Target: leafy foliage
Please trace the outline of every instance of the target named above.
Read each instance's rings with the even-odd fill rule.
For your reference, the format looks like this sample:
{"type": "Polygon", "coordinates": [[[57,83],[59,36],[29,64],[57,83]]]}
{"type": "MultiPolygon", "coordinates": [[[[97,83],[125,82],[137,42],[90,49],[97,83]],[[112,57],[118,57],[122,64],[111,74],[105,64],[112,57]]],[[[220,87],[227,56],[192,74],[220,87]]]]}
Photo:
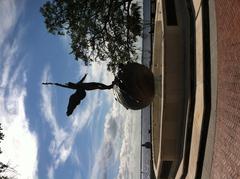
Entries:
{"type": "MultiPolygon", "coordinates": [[[[8,171],[9,165],[5,164],[4,163],[0,161],[0,179],[9,179],[9,177],[5,176],[4,177],[4,173],[6,172],[7,169],[8,171]]],[[[3,141],[4,135],[2,132],[1,122],[0,125],[0,144],[2,139],[3,141]]],[[[0,147],[0,149],[0,155],[2,152],[0,147]]]]}
{"type": "Polygon", "coordinates": [[[140,13],[140,6],[132,0],[53,0],[45,3],[40,9],[40,11],[44,17],[47,30],[51,33],[57,35],[68,35],[71,40],[71,44],[72,52],[76,59],[82,59],[86,65],[94,61],[104,61],[109,60],[108,69],[114,72],[118,64],[134,61],[137,59],[137,54],[135,42],[137,41],[137,37],[141,35],[142,25],[142,21],[140,13]]]}
{"type": "MultiPolygon", "coordinates": [[[[2,132],[1,122],[0,125],[0,144],[2,139],[3,141],[4,135],[2,132]]],[[[2,152],[0,147],[0,149],[0,155],[2,152]]]]}

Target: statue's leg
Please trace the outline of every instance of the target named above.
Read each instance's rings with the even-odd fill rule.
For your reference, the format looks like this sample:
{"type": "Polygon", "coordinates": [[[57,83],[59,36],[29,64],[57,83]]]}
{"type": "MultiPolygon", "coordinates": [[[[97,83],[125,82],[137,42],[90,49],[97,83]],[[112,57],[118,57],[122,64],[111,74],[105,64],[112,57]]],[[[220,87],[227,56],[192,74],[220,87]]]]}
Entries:
{"type": "Polygon", "coordinates": [[[113,85],[115,84],[107,85],[100,83],[95,82],[91,82],[89,83],[82,83],[82,85],[83,85],[85,90],[94,90],[98,89],[102,90],[109,89],[113,88],[113,85]]]}

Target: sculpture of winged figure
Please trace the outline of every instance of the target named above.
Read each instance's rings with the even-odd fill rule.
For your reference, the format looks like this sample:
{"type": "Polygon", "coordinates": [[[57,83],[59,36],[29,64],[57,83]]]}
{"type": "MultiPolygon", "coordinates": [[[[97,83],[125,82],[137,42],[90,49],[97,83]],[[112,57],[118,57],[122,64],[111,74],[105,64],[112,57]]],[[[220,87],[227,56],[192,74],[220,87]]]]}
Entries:
{"type": "Polygon", "coordinates": [[[76,83],[70,82],[64,84],[47,82],[41,84],[46,85],[53,85],[71,89],[76,90],[70,97],[68,103],[66,115],[69,116],[72,114],[75,109],[81,102],[86,96],[86,90],[94,90],[98,89],[103,90],[108,89],[112,89],[114,85],[114,81],[109,85],[101,84],[103,83],[91,82],[85,83],[84,81],[87,75],[86,73],[79,82],[76,83]]]}

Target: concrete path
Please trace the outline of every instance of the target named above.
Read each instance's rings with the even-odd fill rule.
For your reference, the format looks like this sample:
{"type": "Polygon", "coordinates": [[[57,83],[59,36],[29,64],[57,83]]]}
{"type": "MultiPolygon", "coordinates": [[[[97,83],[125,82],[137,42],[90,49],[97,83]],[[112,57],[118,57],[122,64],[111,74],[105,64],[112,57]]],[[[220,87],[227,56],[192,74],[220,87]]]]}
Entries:
{"type": "Polygon", "coordinates": [[[195,29],[196,27],[196,86],[195,107],[192,134],[191,147],[190,151],[189,164],[188,173],[186,178],[190,179],[194,179],[196,174],[198,156],[201,133],[202,124],[204,109],[204,87],[203,66],[203,36],[202,21],[201,0],[194,0],[193,3],[194,3],[194,7],[196,14],[195,29]]]}

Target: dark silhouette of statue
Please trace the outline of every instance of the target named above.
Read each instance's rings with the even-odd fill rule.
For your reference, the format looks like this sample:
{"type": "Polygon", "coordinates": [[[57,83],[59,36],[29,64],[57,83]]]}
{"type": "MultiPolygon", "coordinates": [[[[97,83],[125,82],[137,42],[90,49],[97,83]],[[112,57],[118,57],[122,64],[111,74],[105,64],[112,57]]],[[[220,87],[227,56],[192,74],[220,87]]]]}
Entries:
{"type": "Polygon", "coordinates": [[[153,101],[155,91],[154,86],[154,77],[150,69],[145,66],[141,64],[135,63],[128,63],[119,65],[117,75],[116,73],[115,78],[111,85],[107,85],[100,83],[95,82],[91,82],[85,83],[84,81],[87,75],[86,73],[83,78],[79,82],[75,83],[69,82],[64,84],[56,83],[41,83],[44,85],[54,85],[75,90],[77,91],[70,96],[66,114],[68,116],[72,114],[74,110],[81,102],[86,96],[86,90],[94,90],[98,89],[102,90],[109,89],[113,89],[115,93],[115,96],[118,102],[128,109],[138,110],[143,108],[149,105],[153,101]]]}
{"type": "Polygon", "coordinates": [[[94,90],[98,89],[103,90],[108,89],[112,89],[114,85],[114,80],[113,83],[110,85],[106,85],[101,83],[93,82],[85,83],[83,82],[85,79],[87,75],[86,73],[84,76],[79,82],[75,83],[69,82],[64,84],[56,83],[41,83],[44,85],[54,85],[62,87],[71,89],[76,90],[75,93],[72,94],[69,99],[66,115],[69,116],[72,114],[74,110],[86,96],[86,90],[94,90]]]}

